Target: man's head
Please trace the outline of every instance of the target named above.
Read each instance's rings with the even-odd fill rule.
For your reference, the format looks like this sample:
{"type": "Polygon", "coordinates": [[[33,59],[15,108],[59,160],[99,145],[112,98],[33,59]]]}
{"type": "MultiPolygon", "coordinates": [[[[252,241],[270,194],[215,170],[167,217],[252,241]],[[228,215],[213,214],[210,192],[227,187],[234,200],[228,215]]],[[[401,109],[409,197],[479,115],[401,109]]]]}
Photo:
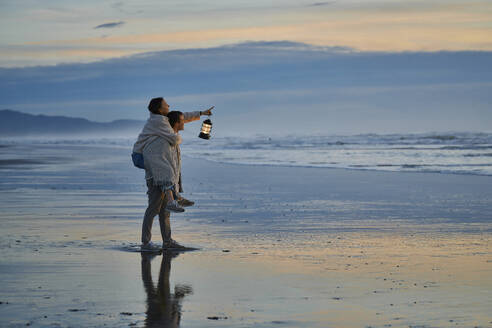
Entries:
{"type": "Polygon", "coordinates": [[[162,115],[166,116],[169,112],[169,106],[165,100],[161,97],[157,97],[159,98],[153,98],[150,102],[148,106],[148,110],[153,113],[162,115]]]}
{"type": "Polygon", "coordinates": [[[184,130],[184,116],[182,112],[178,111],[170,111],[167,116],[169,120],[169,122],[171,126],[175,131],[179,131],[184,130]]]}

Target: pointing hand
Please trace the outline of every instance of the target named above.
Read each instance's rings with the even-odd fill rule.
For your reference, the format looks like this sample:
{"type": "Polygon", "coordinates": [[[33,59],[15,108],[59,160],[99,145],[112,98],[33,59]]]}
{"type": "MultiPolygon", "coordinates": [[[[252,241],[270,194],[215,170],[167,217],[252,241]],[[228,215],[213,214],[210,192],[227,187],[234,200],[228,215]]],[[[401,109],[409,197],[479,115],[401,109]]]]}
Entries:
{"type": "Polygon", "coordinates": [[[212,114],[212,108],[213,110],[215,106],[214,106],[210,107],[210,108],[206,110],[201,112],[203,116],[204,115],[211,116],[212,114]]]}

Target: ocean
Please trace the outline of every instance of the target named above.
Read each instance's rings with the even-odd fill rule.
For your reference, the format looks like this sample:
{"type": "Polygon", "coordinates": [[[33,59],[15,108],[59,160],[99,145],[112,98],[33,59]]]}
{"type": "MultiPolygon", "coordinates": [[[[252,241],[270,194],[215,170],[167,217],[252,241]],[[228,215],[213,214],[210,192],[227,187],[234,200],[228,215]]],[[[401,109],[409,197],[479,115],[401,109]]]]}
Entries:
{"type": "MultiPolygon", "coordinates": [[[[213,137],[209,140],[203,140],[185,133],[182,148],[183,155],[216,162],[236,164],[340,168],[356,170],[396,171],[405,172],[428,172],[450,174],[492,175],[492,133],[455,133],[441,134],[433,133],[411,134],[390,134],[382,135],[376,134],[344,135],[317,135],[303,136],[295,135],[279,137],[262,136],[244,137],[213,137]]],[[[64,144],[109,145],[119,147],[128,147],[130,152],[136,136],[117,138],[97,138],[17,139],[8,139],[1,141],[5,144],[14,143],[64,144]]]]}

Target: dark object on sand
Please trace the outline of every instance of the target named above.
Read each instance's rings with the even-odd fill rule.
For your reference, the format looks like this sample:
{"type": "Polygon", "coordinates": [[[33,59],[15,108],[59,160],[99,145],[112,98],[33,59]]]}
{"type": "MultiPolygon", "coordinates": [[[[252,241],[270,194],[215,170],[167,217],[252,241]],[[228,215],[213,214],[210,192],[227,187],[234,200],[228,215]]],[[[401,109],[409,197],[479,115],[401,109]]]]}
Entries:
{"type": "Polygon", "coordinates": [[[200,138],[208,140],[209,138],[210,140],[210,134],[212,126],[212,123],[210,119],[207,119],[203,121],[200,134],[199,135],[200,138]]]}
{"type": "Polygon", "coordinates": [[[207,319],[212,320],[219,320],[223,319],[224,320],[229,318],[227,317],[212,316],[208,316],[210,317],[207,317],[207,319]]]}

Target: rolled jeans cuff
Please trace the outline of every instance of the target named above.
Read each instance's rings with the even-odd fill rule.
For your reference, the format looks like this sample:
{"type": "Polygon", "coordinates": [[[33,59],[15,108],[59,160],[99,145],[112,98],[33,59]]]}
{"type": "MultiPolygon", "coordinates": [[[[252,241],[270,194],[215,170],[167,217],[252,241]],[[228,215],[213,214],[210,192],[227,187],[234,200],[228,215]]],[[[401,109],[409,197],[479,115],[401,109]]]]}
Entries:
{"type": "Polygon", "coordinates": [[[166,191],[170,190],[174,192],[175,187],[173,186],[175,185],[162,185],[161,188],[162,192],[166,192],[166,191]]]}

